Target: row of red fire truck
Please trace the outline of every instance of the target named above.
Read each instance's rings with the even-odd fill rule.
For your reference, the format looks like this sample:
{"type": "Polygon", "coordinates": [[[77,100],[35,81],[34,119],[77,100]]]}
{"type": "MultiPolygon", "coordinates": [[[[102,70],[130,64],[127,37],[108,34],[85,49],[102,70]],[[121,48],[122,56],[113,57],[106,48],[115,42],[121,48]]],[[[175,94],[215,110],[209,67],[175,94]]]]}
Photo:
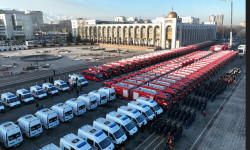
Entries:
{"type": "Polygon", "coordinates": [[[214,45],[210,47],[210,50],[213,51],[217,52],[220,51],[231,50],[232,49],[232,45],[231,47],[229,43],[222,43],[218,45],[214,45]]]}
{"type": "Polygon", "coordinates": [[[172,106],[172,104],[177,102],[180,100],[191,91],[210,76],[216,72],[236,57],[238,56],[238,52],[232,51],[223,51],[213,55],[211,51],[198,51],[193,53],[177,58],[173,60],[158,64],[142,70],[130,74],[122,77],[118,80],[115,80],[104,82],[103,86],[111,87],[114,88],[118,97],[122,98],[135,100],[139,97],[145,97],[154,99],[159,104],[165,106],[166,109],[172,106]],[[183,61],[188,62],[190,63],[183,63],[183,61]],[[158,70],[163,69],[163,72],[158,70]]]}
{"type": "Polygon", "coordinates": [[[82,71],[82,74],[86,79],[96,81],[98,82],[103,80],[104,78],[107,79],[111,78],[113,76],[117,76],[121,74],[123,74],[143,68],[147,67],[160,62],[168,60],[168,59],[183,55],[208,46],[215,44],[215,42],[213,41],[206,41],[208,42],[197,43],[199,44],[191,45],[187,46],[169,50],[164,50],[146,54],[132,57],[132,58],[123,59],[119,61],[116,61],[97,66],[91,67],[82,71]]]}

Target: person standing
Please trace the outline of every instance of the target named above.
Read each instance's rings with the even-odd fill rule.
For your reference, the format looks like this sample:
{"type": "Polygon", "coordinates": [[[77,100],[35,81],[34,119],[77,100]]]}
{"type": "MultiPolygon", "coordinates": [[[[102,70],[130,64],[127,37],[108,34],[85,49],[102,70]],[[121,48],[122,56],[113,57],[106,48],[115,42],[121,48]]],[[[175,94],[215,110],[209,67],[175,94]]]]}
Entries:
{"type": "Polygon", "coordinates": [[[53,72],[55,77],[55,70],[53,72]]]}
{"type": "Polygon", "coordinates": [[[77,94],[77,98],[79,95],[79,88],[78,87],[76,92],[77,94]]]}

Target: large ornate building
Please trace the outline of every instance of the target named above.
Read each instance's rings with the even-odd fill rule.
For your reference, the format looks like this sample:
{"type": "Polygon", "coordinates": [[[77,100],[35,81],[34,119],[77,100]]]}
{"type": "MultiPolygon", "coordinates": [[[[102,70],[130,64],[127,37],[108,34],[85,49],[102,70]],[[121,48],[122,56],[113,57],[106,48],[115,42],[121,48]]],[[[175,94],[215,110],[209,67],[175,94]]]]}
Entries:
{"type": "Polygon", "coordinates": [[[73,31],[76,30],[76,33],[80,35],[84,39],[92,40],[98,43],[122,44],[127,45],[137,45],[158,46],[163,49],[168,48],[176,48],[178,47],[196,43],[216,39],[216,25],[192,24],[182,23],[182,19],[177,16],[177,13],[172,11],[168,15],[167,17],[160,17],[153,20],[152,23],[136,23],[131,24],[117,23],[101,23],[103,22],[95,23],[89,23],[87,20],[77,24],[77,28],[72,28],[73,31]]]}

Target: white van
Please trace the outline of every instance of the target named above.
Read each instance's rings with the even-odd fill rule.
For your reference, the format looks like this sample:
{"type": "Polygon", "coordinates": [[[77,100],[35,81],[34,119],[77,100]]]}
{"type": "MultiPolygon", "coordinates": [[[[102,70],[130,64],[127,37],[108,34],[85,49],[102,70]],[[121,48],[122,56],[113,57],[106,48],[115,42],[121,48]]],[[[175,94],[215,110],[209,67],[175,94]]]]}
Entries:
{"type": "Polygon", "coordinates": [[[122,106],[117,109],[118,112],[127,116],[130,117],[131,120],[135,122],[138,127],[142,127],[142,125],[146,125],[147,124],[147,120],[146,119],[138,110],[131,108],[130,108],[126,106],[122,106]]]}
{"type": "Polygon", "coordinates": [[[56,86],[50,83],[43,83],[42,88],[49,93],[53,95],[59,95],[59,92],[58,89],[55,87],[56,86]]]}
{"type": "Polygon", "coordinates": [[[47,108],[44,108],[39,110],[35,113],[36,114],[34,115],[40,119],[42,124],[45,127],[43,128],[49,129],[57,127],[59,124],[59,122],[58,117],[56,112],[52,110],[47,108]]]}
{"type": "Polygon", "coordinates": [[[0,112],[4,112],[5,110],[5,108],[2,102],[0,102],[0,112]]]}
{"type": "Polygon", "coordinates": [[[97,98],[94,96],[93,96],[86,94],[81,94],[77,99],[83,100],[85,103],[87,110],[91,110],[97,107],[97,98]]]}
{"type": "Polygon", "coordinates": [[[135,122],[131,121],[131,119],[125,115],[122,114],[115,111],[111,111],[113,112],[110,112],[107,114],[106,115],[107,120],[110,120],[117,123],[123,130],[128,135],[134,135],[138,130],[138,129],[134,123],[135,122]]]}
{"type": "Polygon", "coordinates": [[[79,116],[79,115],[83,115],[86,111],[85,103],[84,100],[75,98],[70,98],[72,99],[68,99],[65,103],[66,104],[72,107],[72,108],[74,115],[79,116]]]}
{"type": "Polygon", "coordinates": [[[156,116],[152,110],[151,110],[149,106],[136,101],[131,101],[128,103],[128,107],[136,109],[140,111],[147,119],[147,121],[149,120],[153,120],[156,116]]]}
{"type": "Polygon", "coordinates": [[[238,48],[239,55],[246,55],[246,45],[239,45],[238,48]]]}
{"type": "Polygon", "coordinates": [[[10,121],[6,121],[8,122],[5,122],[1,124],[0,125],[0,142],[2,142],[3,143],[5,147],[9,148],[18,146],[19,145],[20,145],[23,140],[22,134],[20,129],[19,126],[14,123],[10,121]]]}
{"type": "Polygon", "coordinates": [[[57,113],[59,120],[63,122],[66,122],[70,120],[74,117],[73,114],[72,107],[66,104],[62,103],[58,103],[54,104],[51,108],[53,110],[57,113]]]}
{"type": "Polygon", "coordinates": [[[65,81],[61,80],[56,80],[55,79],[54,84],[57,88],[58,90],[64,92],[69,90],[69,86],[67,85],[65,81]]]}
{"type": "Polygon", "coordinates": [[[107,100],[110,101],[117,99],[116,98],[116,94],[115,89],[106,87],[102,87],[97,91],[106,93],[107,97],[107,100]]]}
{"type": "Polygon", "coordinates": [[[40,86],[36,85],[35,86],[31,86],[30,89],[31,94],[36,98],[39,99],[47,98],[47,92],[46,94],[45,90],[43,90],[40,86]]]}
{"type": "Polygon", "coordinates": [[[21,117],[17,120],[17,123],[21,129],[22,133],[24,133],[28,138],[35,137],[39,136],[43,131],[40,119],[34,116],[35,115],[28,114],[26,115],[25,115],[21,117]]]}
{"type": "Polygon", "coordinates": [[[13,94],[9,92],[1,94],[1,102],[6,106],[8,106],[12,108],[12,107],[16,107],[21,105],[20,101],[17,99],[16,95],[13,94]]]}
{"type": "Polygon", "coordinates": [[[99,150],[110,150],[114,149],[114,145],[108,136],[102,131],[94,127],[87,124],[78,129],[78,136],[86,141],[93,147],[98,149],[99,150]]]}
{"type": "Polygon", "coordinates": [[[66,135],[61,138],[60,139],[60,148],[64,150],[92,150],[93,148],[84,140],[72,133],[70,133],[66,135]]]}
{"type": "Polygon", "coordinates": [[[34,102],[34,98],[28,90],[24,89],[18,89],[16,92],[16,96],[18,97],[21,102],[27,103],[34,102]]]}
{"type": "Polygon", "coordinates": [[[162,113],[163,111],[163,110],[157,103],[157,102],[152,99],[143,97],[140,97],[136,99],[137,102],[147,105],[154,111],[154,113],[158,115],[162,113]]]}
{"type": "Polygon", "coordinates": [[[79,86],[83,86],[88,85],[88,81],[81,75],[75,74],[71,75],[69,75],[69,83],[70,85],[74,85],[75,83],[79,86]]]}
{"type": "Polygon", "coordinates": [[[97,91],[98,90],[94,90],[90,92],[89,91],[88,95],[93,96],[95,96],[97,99],[97,103],[98,105],[102,105],[107,103],[107,97],[106,93],[97,91]]]}
{"type": "Polygon", "coordinates": [[[47,145],[42,147],[43,148],[38,149],[41,150],[63,150],[59,148],[59,147],[52,143],[51,143],[47,145]]]}
{"type": "Polygon", "coordinates": [[[106,135],[110,137],[113,143],[117,145],[122,143],[126,141],[127,137],[125,133],[123,132],[122,128],[119,127],[121,126],[119,126],[114,122],[101,117],[102,118],[99,118],[95,120],[94,119],[93,125],[94,127],[103,131],[106,135]]]}

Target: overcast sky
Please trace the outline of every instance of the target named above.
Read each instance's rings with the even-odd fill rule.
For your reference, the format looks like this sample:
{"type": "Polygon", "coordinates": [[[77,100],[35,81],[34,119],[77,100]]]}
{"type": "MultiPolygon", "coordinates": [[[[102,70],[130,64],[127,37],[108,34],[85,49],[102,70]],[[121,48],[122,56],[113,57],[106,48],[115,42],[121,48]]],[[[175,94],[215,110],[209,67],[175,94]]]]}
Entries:
{"type": "MultiPolygon", "coordinates": [[[[123,16],[128,17],[133,16],[140,17],[143,19],[152,19],[166,15],[171,11],[173,6],[174,11],[176,11],[179,16],[191,16],[195,17],[200,18],[202,22],[208,21],[210,15],[224,14],[224,24],[229,26],[230,22],[230,3],[218,0],[0,0],[0,9],[9,8],[14,8],[28,10],[38,10],[42,11],[46,13],[55,13],[61,15],[76,17],[80,17],[89,19],[112,20],[117,16],[123,16]]],[[[246,20],[246,0],[233,0],[233,24],[237,25],[241,22],[246,20]]]]}

